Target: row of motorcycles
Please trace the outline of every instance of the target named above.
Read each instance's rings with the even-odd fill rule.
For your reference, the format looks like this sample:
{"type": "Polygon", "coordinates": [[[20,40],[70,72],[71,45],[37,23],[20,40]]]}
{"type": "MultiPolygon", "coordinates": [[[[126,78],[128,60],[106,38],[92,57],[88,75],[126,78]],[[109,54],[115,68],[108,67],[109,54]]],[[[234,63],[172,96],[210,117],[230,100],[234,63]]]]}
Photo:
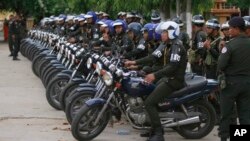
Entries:
{"type": "MultiPolygon", "coordinates": [[[[118,55],[106,56],[97,51],[87,47],[82,47],[82,45],[69,43],[65,38],[51,33],[38,30],[30,30],[27,38],[22,40],[20,52],[32,62],[32,70],[36,76],[40,78],[46,90],[46,98],[49,104],[54,108],[58,110],[62,110],[66,113],[66,117],[71,126],[72,135],[78,140],[83,141],[88,141],[93,139],[103,132],[113,115],[119,119],[123,115],[128,123],[135,129],[140,130],[150,130],[150,120],[144,107],[144,101],[157,85],[153,84],[148,84],[143,81],[144,74],[139,71],[133,71],[125,68],[123,59],[118,55]]],[[[204,137],[212,131],[216,122],[216,112],[207,99],[208,95],[218,89],[218,82],[214,80],[210,79],[190,73],[187,73],[185,77],[186,83],[186,87],[175,92],[158,104],[159,115],[161,119],[162,127],[167,128],[172,128],[179,134],[185,138],[190,139],[199,139],[204,137]]]]}

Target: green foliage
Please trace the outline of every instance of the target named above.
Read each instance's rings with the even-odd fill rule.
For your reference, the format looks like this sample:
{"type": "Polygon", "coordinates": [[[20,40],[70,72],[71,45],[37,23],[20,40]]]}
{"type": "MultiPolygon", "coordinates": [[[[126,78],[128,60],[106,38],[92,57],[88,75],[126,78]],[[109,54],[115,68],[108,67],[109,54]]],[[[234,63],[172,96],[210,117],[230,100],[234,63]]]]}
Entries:
{"type": "MultiPolygon", "coordinates": [[[[157,10],[162,11],[168,18],[170,15],[170,10],[176,10],[176,0],[1,0],[0,3],[0,11],[7,10],[15,11],[16,12],[21,13],[26,16],[43,17],[43,16],[56,15],[63,13],[67,14],[72,13],[78,14],[85,13],[90,10],[97,11],[104,11],[110,14],[111,18],[116,18],[116,14],[121,11],[136,11],[142,14],[147,18],[149,18],[152,10],[157,10]],[[38,2],[42,1],[43,6],[38,2]]],[[[209,12],[212,6],[213,6],[214,0],[192,0],[192,14],[198,14],[198,13],[202,14],[205,12],[209,12]]],[[[233,4],[242,8],[249,8],[250,4],[250,0],[228,0],[229,3],[233,4]]],[[[186,4],[186,0],[180,0],[181,11],[185,10],[186,4]]]]}
{"type": "Polygon", "coordinates": [[[192,13],[195,14],[203,14],[205,12],[209,12],[212,7],[213,7],[214,1],[215,0],[192,0],[192,13]]]}
{"type": "Polygon", "coordinates": [[[250,1],[248,0],[227,0],[228,2],[229,3],[243,9],[248,9],[250,6],[250,1]]]}

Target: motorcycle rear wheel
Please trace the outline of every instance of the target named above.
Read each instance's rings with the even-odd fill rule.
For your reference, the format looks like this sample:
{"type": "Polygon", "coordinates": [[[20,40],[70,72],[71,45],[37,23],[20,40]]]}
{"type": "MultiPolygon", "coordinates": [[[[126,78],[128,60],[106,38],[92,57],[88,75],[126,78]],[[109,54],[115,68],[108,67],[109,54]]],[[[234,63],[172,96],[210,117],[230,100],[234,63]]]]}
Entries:
{"type": "Polygon", "coordinates": [[[175,129],[181,136],[187,139],[199,139],[204,137],[210,133],[213,129],[215,125],[216,121],[216,114],[214,109],[211,104],[204,100],[200,100],[187,104],[189,105],[185,105],[189,113],[191,111],[197,112],[201,112],[200,118],[201,122],[187,125],[181,126],[175,129]]]}

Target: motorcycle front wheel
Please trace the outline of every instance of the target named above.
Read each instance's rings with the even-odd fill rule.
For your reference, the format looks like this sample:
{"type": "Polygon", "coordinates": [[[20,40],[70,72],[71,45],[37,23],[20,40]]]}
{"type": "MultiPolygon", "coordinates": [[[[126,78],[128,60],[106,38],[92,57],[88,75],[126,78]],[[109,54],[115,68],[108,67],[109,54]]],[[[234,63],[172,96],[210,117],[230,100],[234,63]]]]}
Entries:
{"type": "Polygon", "coordinates": [[[104,130],[108,123],[111,116],[111,112],[108,110],[105,111],[101,117],[97,125],[94,125],[94,123],[96,119],[102,108],[102,105],[93,106],[89,106],[85,104],[80,110],[73,120],[73,121],[71,125],[71,131],[73,136],[78,140],[88,141],[93,139],[99,135],[104,130]]]}

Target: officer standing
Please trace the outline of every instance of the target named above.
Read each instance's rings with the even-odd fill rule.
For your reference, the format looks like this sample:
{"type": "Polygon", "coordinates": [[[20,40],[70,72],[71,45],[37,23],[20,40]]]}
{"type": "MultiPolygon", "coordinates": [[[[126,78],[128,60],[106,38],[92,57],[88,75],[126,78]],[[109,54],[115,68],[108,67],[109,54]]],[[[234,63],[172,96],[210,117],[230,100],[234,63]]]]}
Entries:
{"type": "Polygon", "coordinates": [[[250,40],[245,34],[245,23],[242,17],[233,17],[229,22],[230,29],[229,30],[230,35],[232,38],[225,46],[222,50],[218,62],[218,71],[225,74],[225,78],[224,80],[226,85],[221,85],[221,89],[222,89],[220,97],[221,99],[221,118],[220,129],[221,141],[226,141],[229,136],[229,125],[231,121],[231,117],[234,105],[236,102],[239,119],[240,124],[250,124],[250,64],[249,66],[250,59],[250,40]]]}
{"type": "Polygon", "coordinates": [[[191,65],[192,72],[193,72],[199,75],[203,75],[203,65],[204,57],[206,50],[202,47],[204,47],[204,42],[206,39],[206,34],[203,30],[203,26],[205,22],[204,17],[201,15],[194,15],[192,19],[192,26],[194,33],[193,41],[192,42],[192,46],[188,51],[188,58],[189,62],[191,65]]]}
{"type": "Polygon", "coordinates": [[[10,54],[9,57],[13,56],[13,46],[12,33],[13,35],[12,26],[14,25],[12,25],[14,21],[14,16],[12,15],[9,16],[8,29],[9,27],[8,36],[8,42],[10,54]]]}
{"type": "Polygon", "coordinates": [[[157,109],[157,106],[160,101],[170,95],[175,91],[180,89],[184,87],[184,79],[185,71],[187,63],[186,55],[186,51],[181,42],[178,38],[180,31],[178,24],[172,21],[167,21],[157,27],[156,32],[158,29],[161,31],[162,43],[152,54],[153,55],[134,61],[128,61],[124,64],[128,66],[131,65],[138,65],[143,64],[148,62],[152,62],[156,61],[163,60],[165,65],[164,65],[163,69],[157,71],[153,73],[146,75],[144,79],[146,83],[153,83],[157,79],[161,79],[157,84],[157,86],[154,90],[148,97],[145,101],[145,107],[148,113],[151,120],[152,133],[148,141],[164,141],[163,132],[164,134],[161,124],[157,109]]]}
{"type": "Polygon", "coordinates": [[[190,44],[189,46],[190,40],[189,35],[188,35],[186,31],[185,33],[183,26],[184,28],[184,24],[183,21],[178,17],[176,17],[171,20],[175,22],[179,25],[181,31],[179,37],[180,40],[182,41],[185,48],[187,51],[190,47],[190,44]]]}
{"type": "Polygon", "coordinates": [[[228,21],[224,23],[221,25],[221,32],[222,32],[224,36],[222,40],[220,42],[219,49],[221,53],[222,48],[226,45],[224,44],[230,40],[229,29],[228,21]]]}
{"type": "Polygon", "coordinates": [[[204,65],[206,78],[212,79],[216,79],[217,77],[217,72],[216,74],[217,68],[217,62],[219,55],[219,45],[221,38],[219,33],[220,25],[217,19],[211,19],[206,22],[206,27],[207,35],[208,35],[207,39],[204,43],[204,47],[206,51],[204,59],[204,65]]]}
{"type": "Polygon", "coordinates": [[[12,31],[12,39],[14,48],[13,49],[13,58],[14,62],[16,60],[21,60],[17,58],[19,50],[20,50],[21,33],[21,27],[22,29],[21,20],[21,19],[19,15],[16,15],[15,20],[11,26],[10,30],[12,31]]]}

